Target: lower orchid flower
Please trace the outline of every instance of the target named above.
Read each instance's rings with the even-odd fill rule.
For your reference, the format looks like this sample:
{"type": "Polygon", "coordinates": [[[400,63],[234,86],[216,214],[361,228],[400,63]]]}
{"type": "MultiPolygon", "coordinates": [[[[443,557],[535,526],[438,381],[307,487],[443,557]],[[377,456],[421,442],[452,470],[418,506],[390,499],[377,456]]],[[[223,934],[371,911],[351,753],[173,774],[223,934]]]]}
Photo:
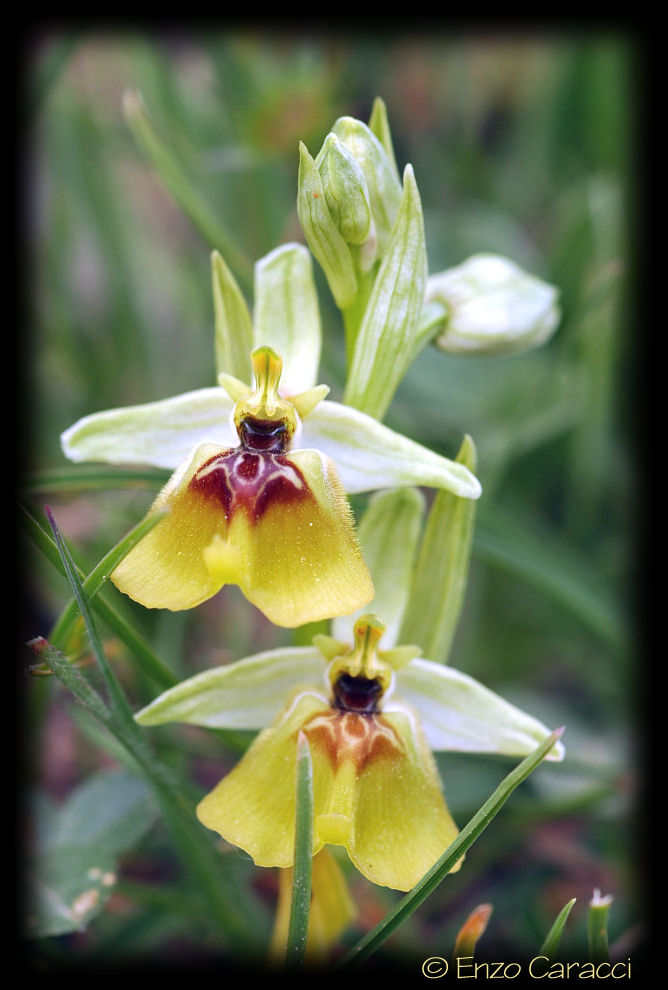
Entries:
{"type": "MultiPolygon", "coordinates": [[[[293,863],[296,813],[296,767],[297,737],[302,731],[309,742],[313,764],[314,814],[314,855],[328,845],[343,845],[356,868],[372,882],[401,890],[411,889],[449,846],[459,832],[446,804],[432,750],[452,750],[525,756],[550,735],[547,727],[461,672],[418,656],[419,649],[405,645],[379,649],[384,626],[378,617],[368,613],[355,622],[352,644],[346,645],[328,636],[315,636],[313,646],[273,650],[198,674],[164,693],[135,716],[143,726],[175,721],[216,728],[262,729],[237,765],[197,806],[199,821],[251,855],[257,866],[289,868],[293,863]]],[[[557,742],[547,759],[561,760],[564,748],[557,742]]]]}

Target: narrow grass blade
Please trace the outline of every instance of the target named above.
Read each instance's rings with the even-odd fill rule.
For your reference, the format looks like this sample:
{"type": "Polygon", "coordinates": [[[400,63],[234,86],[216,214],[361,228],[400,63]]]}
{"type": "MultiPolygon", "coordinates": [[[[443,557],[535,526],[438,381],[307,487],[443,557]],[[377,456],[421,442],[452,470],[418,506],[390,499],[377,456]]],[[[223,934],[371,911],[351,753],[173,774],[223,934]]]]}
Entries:
{"type": "Polygon", "coordinates": [[[31,495],[37,495],[49,492],[66,492],[120,489],[158,489],[169,479],[170,471],[158,468],[121,468],[97,465],[78,465],[70,467],[46,469],[32,473],[23,481],[22,489],[31,495]]]}
{"type": "Polygon", "coordinates": [[[110,706],[120,722],[132,727],[131,732],[136,732],[136,726],[129,703],[108,662],[97,633],[83,585],[71,556],[66,546],[51,510],[47,507],[46,512],[66,575],[74,593],[76,602],[85,624],[89,639],[107,688],[110,706]]]}
{"type": "Polygon", "coordinates": [[[550,929],[540,949],[539,955],[552,959],[556,954],[563,930],[567,919],[573,906],[576,902],[576,898],[572,898],[561,910],[550,929]]]}
{"type": "MultiPolygon", "coordinates": [[[[160,690],[164,690],[176,684],[176,678],[157,656],[152,648],[133,626],[99,595],[92,600],[92,606],[98,615],[126,646],[142,666],[143,671],[154,681],[160,690]]],[[[27,534],[45,556],[62,574],[66,573],[55,543],[39,523],[24,506],[20,506],[21,522],[27,534]]],[[[77,572],[81,580],[85,581],[85,574],[77,567],[77,572]]]]}
{"type": "Polygon", "coordinates": [[[220,252],[248,287],[252,286],[252,265],[216,217],[215,212],[191,182],[185,171],[158,134],[152,123],[141,98],[137,92],[128,89],[124,96],[124,109],[129,126],[139,146],[145,153],[168,190],[210,246],[220,252]]]}
{"type": "MultiPolygon", "coordinates": [[[[138,542],[162,517],[164,513],[157,512],[146,517],[136,526],[103,557],[82,583],[82,590],[88,602],[95,596],[118,564],[138,542]]],[[[68,642],[79,615],[79,606],[75,597],[66,606],[52,630],[49,639],[52,644],[66,652],[68,642]]]]}
{"type": "Polygon", "coordinates": [[[611,895],[602,897],[599,890],[595,889],[589,905],[588,922],[588,942],[590,961],[596,964],[603,962],[609,962],[610,958],[608,942],[608,913],[613,900],[611,895]]]}
{"type": "Polygon", "coordinates": [[[37,655],[52,671],[83,707],[111,732],[114,737],[123,747],[152,786],[160,803],[163,816],[177,851],[196,889],[207,902],[211,917],[237,950],[241,952],[252,947],[254,937],[252,925],[246,906],[239,898],[223,869],[220,854],[204,834],[195,817],[194,810],[179,783],[168,768],[157,760],[140,730],[130,727],[125,720],[120,719],[75,667],[56,649],[43,638],[39,637],[28,643],[37,655]]]}
{"type": "Polygon", "coordinates": [[[403,922],[407,920],[438,886],[444,878],[490,823],[518,785],[523,782],[540,763],[562,734],[563,729],[558,729],[511,771],[462,830],[460,834],[423,878],[388,914],[384,919],[361,939],[338,963],[339,968],[349,968],[362,962],[375,952],[403,922]]]}
{"type": "Polygon", "coordinates": [[[298,738],[297,757],[297,794],[295,848],[292,894],[285,961],[287,969],[300,968],[303,964],[306,952],[311,898],[313,846],[313,773],[311,755],[306,737],[301,731],[298,738]]]}

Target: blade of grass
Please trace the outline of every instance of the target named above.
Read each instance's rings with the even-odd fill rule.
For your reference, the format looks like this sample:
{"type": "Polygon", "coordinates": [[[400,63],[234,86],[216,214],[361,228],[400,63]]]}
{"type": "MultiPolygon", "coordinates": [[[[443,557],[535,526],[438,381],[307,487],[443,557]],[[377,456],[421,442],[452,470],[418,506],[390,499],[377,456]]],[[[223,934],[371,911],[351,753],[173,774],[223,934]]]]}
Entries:
{"type": "Polygon", "coordinates": [[[52,512],[46,509],[63,569],[69,581],[86,627],[90,642],[107,689],[109,700],[108,705],[60,652],[43,640],[41,652],[46,662],[82,703],[112,732],[134,758],[154,790],[162,808],[163,815],[184,863],[209,901],[210,910],[224,932],[239,946],[248,947],[253,940],[253,928],[247,926],[237,892],[232,889],[221,870],[219,857],[210,842],[203,841],[202,831],[176,777],[157,760],[142,731],[134,719],[129,703],[104,654],[82,584],[75,565],[63,540],[52,512]]]}
{"type": "Polygon", "coordinates": [[[77,569],[65,544],[54,516],[50,509],[46,507],[46,513],[66,575],[74,592],[76,603],[84,621],[90,642],[97,660],[107,689],[110,705],[117,719],[134,734],[139,731],[128,701],[107,659],[98,636],[97,630],[93,621],[86,594],[83,589],[83,584],[78,574],[77,569]]]}
{"type": "Polygon", "coordinates": [[[181,165],[174,157],[154,128],[140,95],[136,91],[128,90],[124,95],[124,108],[127,121],[138,144],[150,160],[167,189],[211,247],[218,250],[248,289],[253,285],[253,267],[249,260],[239,249],[236,243],[216,218],[215,212],[192,184],[181,165]]]}
{"type": "Polygon", "coordinates": [[[298,736],[297,757],[297,793],[295,847],[292,894],[285,961],[287,969],[297,969],[303,966],[306,951],[311,899],[313,844],[313,773],[310,749],[305,735],[301,731],[298,736]]]}
{"type": "Polygon", "coordinates": [[[171,472],[157,468],[135,468],[121,469],[96,465],[78,465],[71,467],[46,469],[32,473],[25,480],[22,486],[23,490],[31,495],[40,494],[47,492],[69,492],[78,491],[147,488],[156,490],[168,480],[171,472]]]}
{"type": "Polygon", "coordinates": [[[524,781],[539,764],[562,734],[563,729],[558,729],[511,771],[462,830],[459,835],[417,885],[387,914],[385,918],[361,939],[337,964],[337,968],[345,969],[357,965],[375,952],[403,922],[407,920],[429,896],[490,823],[518,785],[524,781]]]}
{"type": "Polygon", "coordinates": [[[590,960],[596,964],[603,962],[609,962],[610,958],[608,940],[608,913],[613,900],[611,894],[602,898],[599,890],[595,889],[589,905],[588,922],[588,943],[590,960]]]}
{"type": "Polygon", "coordinates": [[[549,959],[553,958],[556,953],[566,921],[577,898],[571,898],[561,910],[550,929],[540,949],[539,954],[549,959]]]}
{"type": "Polygon", "coordinates": [[[206,900],[210,914],[217,924],[219,929],[239,951],[252,949],[254,940],[253,919],[247,906],[239,897],[239,890],[222,871],[220,855],[196,820],[194,811],[177,779],[167,767],[157,759],[139,727],[134,722],[130,725],[113,711],[76,668],[44,638],[38,637],[29,644],[41,659],[85,708],[108,729],[134,760],[138,771],[144,775],[153,789],[160,804],[163,817],[177,852],[196,889],[206,900]]]}
{"type": "MultiPolygon", "coordinates": [[[[144,671],[155,683],[161,691],[175,685],[176,679],[172,672],[165,666],[139,632],[115,609],[98,594],[93,600],[92,606],[98,615],[123,642],[141,664],[144,671]]],[[[62,574],[66,573],[60,558],[56,544],[27,509],[21,504],[20,513],[22,525],[32,540],[45,556],[62,574]]],[[[77,567],[77,573],[82,581],[86,578],[81,569],[77,567]]]]}
{"type": "MultiPolygon", "coordinates": [[[[104,556],[83,581],[82,586],[87,601],[91,601],[120,562],[142,537],[146,535],[165,513],[156,512],[144,519],[138,524],[104,556]]],[[[51,631],[49,641],[56,647],[66,652],[68,642],[79,614],[79,604],[75,597],[66,606],[51,631]]]]}

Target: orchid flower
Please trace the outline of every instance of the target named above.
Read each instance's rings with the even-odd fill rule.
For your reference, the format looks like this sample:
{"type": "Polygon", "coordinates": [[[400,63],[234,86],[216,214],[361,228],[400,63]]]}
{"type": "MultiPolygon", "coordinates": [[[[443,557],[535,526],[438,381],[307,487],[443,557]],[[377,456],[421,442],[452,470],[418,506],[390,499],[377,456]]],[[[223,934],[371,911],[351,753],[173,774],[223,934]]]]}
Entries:
{"type": "Polygon", "coordinates": [[[445,489],[467,499],[477,499],[482,488],[468,467],[435,453],[396,432],[356,408],[326,399],[329,387],[316,384],[321,342],[320,320],[309,252],[302,245],[288,244],[275,250],[256,265],[255,304],[252,318],[233,277],[218,254],[213,257],[218,384],[156,402],[95,413],[78,421],[61,436],[63,451],[70,460],[153,465],[175,471],[149,511],[167,513],[114,570],[110,578],[124,592],[147,607],[177,610],[194,607],[217,593],[227,583],[234,583],[274,624],[291,627],[352,612],[370,602],[374,589],[358,546],[346,494],[416,485],[445,489]],[[255,379],[254,388],[249,382],[251,368],[255,379]]]}
{"type": "MultiPolygon", "coordinates": [[[[449,750],[526,756],[550,735],[546,726],[457,669],[420,656],[420,648],[395,641],[407,600],[418,537],[409,535],[397,553],[398,536],[415,533],[409,517],[422,512],[421,495],[410,490],[377,494],[370,510],[383,521],[369,529],[361,520],[360,532],[376,540],[375,547],[362,540],[365,554],[374,561],[374,610],[353,619],[340,617],[333,621],[330,635],[316,635],[310,646],[276,648],[197,674],[162,694],[134,716],[144,726],[177,721],[209,728],[261,729],[242,759],[199,804],[196,812],[202,824],[249,853],[258,866],[289,868],[293,863],[296,810],[296,755],[298,734],[307,736],[313,764],[314,820],[314,856],[329,845],[343,845],[358,871],[374,883],[402,890],[411,889],[449,846],[459,832],[447,806],[432,751],[449,750]],[[377,613],[392,614],[386,623],[377,613]]],[[[556,742],[547,759],[560,760],[565,750],[556,742]]]]}

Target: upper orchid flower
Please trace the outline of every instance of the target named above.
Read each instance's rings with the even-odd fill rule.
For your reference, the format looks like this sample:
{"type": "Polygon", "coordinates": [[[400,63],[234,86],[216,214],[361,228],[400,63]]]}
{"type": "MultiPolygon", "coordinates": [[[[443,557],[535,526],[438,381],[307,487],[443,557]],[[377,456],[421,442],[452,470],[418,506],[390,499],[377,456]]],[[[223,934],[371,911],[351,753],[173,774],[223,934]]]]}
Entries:
{"type": "Polygon", "coordinates": [[[62,448],[70,460],[152,465],[176,469],[151,510],[170,510],[127,556],[111,576],[120,589],[148,607],[191,608],[215,594],[226,583],[233,583],[277,625],[292,626],[353,612],[370,601],[374,589],[358,547],[345,493],[421,485],[446,489],[471,500],[480,496],[480,483],[466,466],[438,455],[352,407],[324,399],[329,388],[315,385],[320,351],[320,324],[309,253],[296,243],[277,249],[256,265],[255,306],[252,320],[237,285],[217,254],[213,260],[218,385],[153,403],[96,413],[80,420],[62,434],[62,448]],[[249,352],[256,387],[248,385],[249,352]]]}

